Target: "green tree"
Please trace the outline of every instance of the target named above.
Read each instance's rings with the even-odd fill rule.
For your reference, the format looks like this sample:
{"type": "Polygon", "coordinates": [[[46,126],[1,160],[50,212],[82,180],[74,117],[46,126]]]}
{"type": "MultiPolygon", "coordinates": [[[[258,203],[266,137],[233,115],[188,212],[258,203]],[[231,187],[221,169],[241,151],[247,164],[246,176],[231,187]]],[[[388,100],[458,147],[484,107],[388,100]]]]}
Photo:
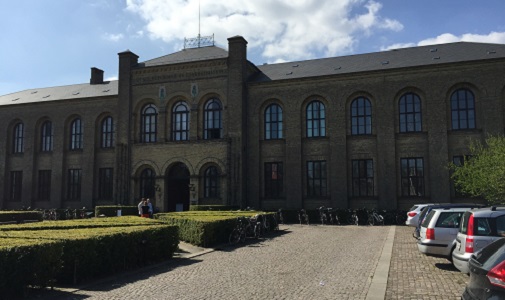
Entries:
{"type": "Polygon", "coordinates": [[[451,178],[453,179],[456,187],[459,191],[465,194],[476,197],[483,197],[490,205],[495,204],[505,204],[505,137],[501,136],[489,136],[483,143],[475,141],[469,145],[471,156],[465,158],[463,164],[459,166],[451,163],[450,167],[453,171],[451,178]]]}

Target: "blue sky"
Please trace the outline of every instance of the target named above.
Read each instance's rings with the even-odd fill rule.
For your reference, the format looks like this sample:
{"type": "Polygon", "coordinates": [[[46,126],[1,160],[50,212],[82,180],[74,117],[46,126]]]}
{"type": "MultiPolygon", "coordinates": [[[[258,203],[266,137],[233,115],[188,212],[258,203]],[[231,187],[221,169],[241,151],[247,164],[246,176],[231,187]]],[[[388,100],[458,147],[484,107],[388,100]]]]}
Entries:
{"type": "Polygon", "coordinates": [[[117,53],[128,49],[137,54],[140,62],[182,50],[184,37],[196,37],[199,30],[198,10],[200,6],[200,33],[205,36],[214,34],[217,45],[226,49],[228,37],[240,35],[248,40],[248,59],[256,64],[270,63],[373,52],[401,47],[461,41],[468,41],[505,44],[505,0],[488,0],[484,2],[471,0],[254,0],[73,0],[18,0],[14,1],[3,1],[0,13],[0,68],[0,95],[28,89],[84,83],[89,82],[91,66],[105,70],[106,79],[117,79],[118,63],[117,53]]]}

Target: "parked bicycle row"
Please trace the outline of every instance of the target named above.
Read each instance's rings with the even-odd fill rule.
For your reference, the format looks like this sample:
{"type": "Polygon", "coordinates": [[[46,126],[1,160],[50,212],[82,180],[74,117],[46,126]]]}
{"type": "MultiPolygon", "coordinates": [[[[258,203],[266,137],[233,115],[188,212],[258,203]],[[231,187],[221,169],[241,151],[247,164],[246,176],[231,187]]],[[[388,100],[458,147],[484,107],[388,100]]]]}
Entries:
{"type": "MultiPolygon", "coordinates": [[[[301,224],[342,225],[405,225],[406,216],[406,212],[397,210],[389,211],[385,210],[379,211],[375,209],[369,209],[365,208],[357,209],[336,209],[322,206],[315,210],[310,211],[303,209],[296,211],[296,222],[301,224]]],[[[291,216],[290,223],[295,223],[291,216]]]]}
{"type": "Polygon", "coordinates": [[[82,219],[86,218],[90,215],[89,214],[84,206],[82,209],[69,209],[71,208],[63,209],[35,209],[42,211],[43,220],[63,220],[82,219]]]}
{"type": "Polygon", "coordinates": [[[230,244],[235,244],[239,242],[244,242],[248,238],[252,238],[256,239],[262,237],[266,232],[272,231],[279,230],[279,221],[282,221],[282,213],[280,212],[273,214],[257,214],[251,217],[238,217],[234,228],[229,236],[229,240],[230,244]]]}

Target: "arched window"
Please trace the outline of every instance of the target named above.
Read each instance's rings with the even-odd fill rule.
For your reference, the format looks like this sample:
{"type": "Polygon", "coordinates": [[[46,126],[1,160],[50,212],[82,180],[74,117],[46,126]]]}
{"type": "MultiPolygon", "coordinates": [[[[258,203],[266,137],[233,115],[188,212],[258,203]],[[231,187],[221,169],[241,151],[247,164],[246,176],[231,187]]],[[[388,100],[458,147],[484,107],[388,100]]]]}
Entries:
{"type": "Polygon", "coordinates": [[[204,176],[204,197],[207,198],[214,198],[219,197],[219,173],[217,167],[213,166],[209,166],[205,171],[204,176]]]}
{"type": "Polygon", "coordinates": [[[155,174],[153,170],[149,168],[148,168],[144,170],[143,170],[140,176],[140,198],[153,198],[155,195],[155,174]]]}
{"type": "Polygon", "coordinates": [[[144,143],[152,143],[156,142],[157,132],[157,115],[158,117],[157,108],[152,104],[148,104],[142,109],[141,116],[141,135],[140,140],[144,143]]]}
{"type": "Polygon", "coordinates": [[[53,147],[53,129],[52,124],[50,121],[46,121],[42,124],[41,129],[41,139],[40,150],[43,152],[47,152],[52,151],[53,147]]]}
{"type": "Polygon", "coordinates": [[[351,104],[351,131],[352,135],[368,135],[372,133],[372,109],[370,101],[364,97],[357,97],[351,104]]]}
{"type": "Polygon", "coordinates": [[[306,111],[306,133],[307,137],[322,137],[326,136],[325,119],[325,105],[321,102],[316,100],[308,104],[306,111]]]}
{"type": "Polygon", "coordinates": [[[77,118],[72,121],[71,126],[70,146],[70,150],[75,150],[84,148],[83,147],[83,132],[82,123],[80,118],[77,118]]]}
{"type": "Polygon", "coordinates": [[[466,89],[460,89],[451,94],[451,110],[452,128],[453,130],[470,129],[476,129],[475,103],[474,94],[470,90],[466,89]]]}
{"type": "Polygon", "coordinates": [[[264,138],[268,140],[271,139],[283,139],[283,115],[282,108],[277,104],[271,104],[265,109],[264,128],[265,134],[264,138]]]}
{"type": "Polygon", "coordinates": [[[221,104],[219,100],[215,98],[208,100],[205,106],[204,113],[204,139],[218,139],[222,137],[222,108],[221,104]]]}
{"type": "Polygon", "coordinates": [[[421,101],[418,95],[412,93],[408,93],[403,95],[400,99],[399,104],[399,131],[403,133],[408,132],[422,132],[422,122],[421,101]]]}
{"type": "Polygon", "coordinates": [[[174,106],[172,110],[172,134],[171,136],[173,141],[180,141],[189,140],[189,110],[187,104],[182,101],[178,101],[174,106]]]}
{"type": "Polygon", "coordinates": [[[109,148],[114,147],[114,128],[113,119],[110,115],[102,121],[101,126],[101,140],[100,144],[101,148],[109,148]]]}
{"type": "Polygon", "coordinates": [[[23,153],[24,151],[24,124],[22,123],[18,123],[14,126],[13,135],[13,153],[23,153]]]}

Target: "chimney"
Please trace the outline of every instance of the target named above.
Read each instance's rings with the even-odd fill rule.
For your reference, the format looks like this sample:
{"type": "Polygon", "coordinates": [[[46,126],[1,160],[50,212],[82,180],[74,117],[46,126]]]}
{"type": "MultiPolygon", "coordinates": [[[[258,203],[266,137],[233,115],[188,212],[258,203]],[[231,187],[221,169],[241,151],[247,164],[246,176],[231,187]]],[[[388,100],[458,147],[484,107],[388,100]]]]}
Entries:
{"type": "Polygon", "coordinates": [[[91,75],[90,84],[102,84],[104,83],[103,78],[104,71],[94,67],[92,67],[91,70],[91,75]]]}

